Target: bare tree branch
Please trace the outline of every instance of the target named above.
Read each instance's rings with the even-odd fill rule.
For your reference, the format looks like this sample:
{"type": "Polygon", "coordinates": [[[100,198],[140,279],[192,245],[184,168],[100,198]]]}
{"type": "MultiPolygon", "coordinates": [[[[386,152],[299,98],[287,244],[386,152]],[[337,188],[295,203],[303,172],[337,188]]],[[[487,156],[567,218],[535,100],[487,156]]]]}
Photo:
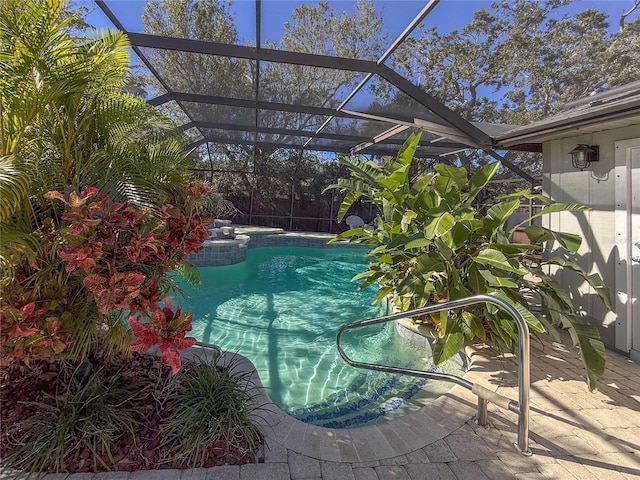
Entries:
{"type": "Polygon", "coordinates": [[[634,11],[639,8],[640,8],[640,0],[636,0],[632,8],[626,12],[622,12],[619,22],[619,32],[623,31],[625,25],[625,21],[628,16],[634,11]]]}

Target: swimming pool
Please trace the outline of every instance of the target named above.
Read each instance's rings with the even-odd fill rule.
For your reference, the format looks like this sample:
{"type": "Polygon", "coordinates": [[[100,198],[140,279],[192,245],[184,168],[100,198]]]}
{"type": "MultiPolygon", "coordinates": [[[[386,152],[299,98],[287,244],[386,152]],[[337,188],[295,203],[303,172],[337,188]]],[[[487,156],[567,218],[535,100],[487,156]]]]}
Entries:
{"type": "MultiPolygon", "coordinates": [[[[348,366],[339,356],[334,342],[338,328],[344,324],[382,315],[381,307],[370,305],[376,292],[373,287],[357,292],[357,284],[350,281],[353,276],[365,269],[367,262],[361,249],[327,249],[292,247],[267,247],[249,250],[246,261],[236,265],[200,268],[202,283],[200,289],[181,284],[186,297],[174,301],[194,315],[192,335],[201,341],[218,345],[225,350],[238,353],[250,359],[256,367],[272,401],[287,413],[305,422],[333,428],[343,428],[381,422],[407,410],[416,409],[448,390],[452,384],[361,370],[348,366]]],[[[395,333],[394,326],[390,323],[344,334],[344,342],[346,353],[358,360],[429,369],[430,360],[424,349],[415,347],[395,333]]],[[[457,374],[464,373],[461,364],[452,360],[436,370],[457,374]]]]}

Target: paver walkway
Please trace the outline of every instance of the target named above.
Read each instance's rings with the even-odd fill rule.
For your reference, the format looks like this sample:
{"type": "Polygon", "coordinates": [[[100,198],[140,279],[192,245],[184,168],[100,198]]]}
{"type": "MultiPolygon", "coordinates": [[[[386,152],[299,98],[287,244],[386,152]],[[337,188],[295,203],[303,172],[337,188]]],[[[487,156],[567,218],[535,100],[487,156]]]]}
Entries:
{"type": "MultiPolygon", "coordinates": [[[[530,446],[534,456],[525,457],[515,451],[517,415],[489,405],[491,429],[477,426],[472,419],[475,408],[475,397],[459,386],[414,416],[402,419],[383,428],[366,428],[338,431],[309,427],[279,415],[276,410],[268,411],[263,421],[269,422],[265,463],[181,471],[171,470],[102,474],[46,475],[45,480],[290,480],[305,479],[339,480],[514,479],[640,479],[640,365],[617,353],[608,350],[606,374],[600,379],[598,391],[591,393],[587,391],[581,362],[575,352],[558,345],[541,344],[534,339],[532,345],[530,446]]],[[[470,379],[517,400],[514,359],[494,356],[485,360],[475,357],[470,379]]],[[[6,472],[0,474],[1,479],[10,478],[6,472]]]]}

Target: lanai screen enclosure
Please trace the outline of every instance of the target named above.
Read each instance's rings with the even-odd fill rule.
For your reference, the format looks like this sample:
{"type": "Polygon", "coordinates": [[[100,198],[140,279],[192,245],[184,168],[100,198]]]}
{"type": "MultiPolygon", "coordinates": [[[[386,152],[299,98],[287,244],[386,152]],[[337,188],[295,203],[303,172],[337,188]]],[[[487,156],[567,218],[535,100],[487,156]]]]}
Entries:
{"type": "MultiPolygon", "coordinates": [[[[438,7],[439,1],[419,2],[372,2],[376,10],[394,19],[393,25],[400,25],[394,39],[384,37],[373,47],[366,49],[345,45],[339,56],[319,40],[318,45],[289,42],[295,50],[286,50],[269,39],[263,40],[270,16],[278,8],[291,8],[292,2],[253,2],[251,15],[246,14],[248,2],[242,2],[243,18],[235,23],[251,24],[255,29],[249,44],[240,44],[234,24],[227,24],[207,35],[185,28],[181,29],[163,17],[145,12],[145,26],[134,20],[131,12],[124,13],[123,2],[96,0],[97,4],[115,27],[126,32],[138,57],[154,86],[147,101],[171,114],[190,138],[189,150],[196,151],[200,159],[194,166],[194,173],[205,179],[223,184],[219,187],[240,211],[233,219],[238,223],[270,225],[293,229],[336,232],[340,228],[335,222],[339,200],[336,193],[322,193],[325,187],[346,173],[330,160],[337,155],[393,156],[410,133],[418,128],[424,131],[416,156],[428,163],[439,161],[453,162],[459,152],[482,150],[487,158],[498,159],[527,183],[534,184],[537,180],[497,152],[500,146],[493,137],[508,130],[509,126],[470,122],[390,67],[390,60],[415,29],[438,7]],[[311,170],[310,161],[323,166],[311,170]]],[[[366,29],[372,26],[358,24],[364,17],[362,5],[357,4],[352,27],[366,29]]],[[[512,151],[540,151],[539,145],[510,145],[512,151]]],[[[368,221],[371,214],[366,205],[360,205],[358,212],[368,221]]]]}

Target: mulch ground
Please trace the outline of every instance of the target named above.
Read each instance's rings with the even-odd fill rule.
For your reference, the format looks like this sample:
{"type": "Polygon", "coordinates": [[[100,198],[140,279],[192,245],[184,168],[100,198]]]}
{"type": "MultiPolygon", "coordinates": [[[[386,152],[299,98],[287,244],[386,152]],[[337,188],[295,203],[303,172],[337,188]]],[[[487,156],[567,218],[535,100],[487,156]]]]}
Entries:
{"type": "MultiPolygon", "coordinates": [[[[109,468],[93,460],[93,454],[87,449],[70,446],[65,458],[65,466],[61,471],[70,473],[112,471],[130,471],[156,469],[208,467],[249,463],[255,460],[247,455],[231,448],[222,440],[209,448],[207,458],[199,466],[170,460],[173,446],[163,444],[160,426],[172,413],[164,406],[162,389],[170,375],[170,369],[153,356],[135,354],[129,359],[123,359],[106,367],[122,373],[130,383],[130,387],[139,393],[139,400],[130,411],[137,424],[131,426],[132,432],[124,432],[118,440],[111,444],[111,457],[102,459],[109,468]]],[[[54,405],[56,396],[64,399],[66,387],[61,380],[60,367],[57,363],[35,362],[28,367],[15,365],[0,368],[0,458],[7,459],[18,447],[16,440],[20,423],[32,415],[35,407],[29,402],[39,402],[54,405]]]]}

